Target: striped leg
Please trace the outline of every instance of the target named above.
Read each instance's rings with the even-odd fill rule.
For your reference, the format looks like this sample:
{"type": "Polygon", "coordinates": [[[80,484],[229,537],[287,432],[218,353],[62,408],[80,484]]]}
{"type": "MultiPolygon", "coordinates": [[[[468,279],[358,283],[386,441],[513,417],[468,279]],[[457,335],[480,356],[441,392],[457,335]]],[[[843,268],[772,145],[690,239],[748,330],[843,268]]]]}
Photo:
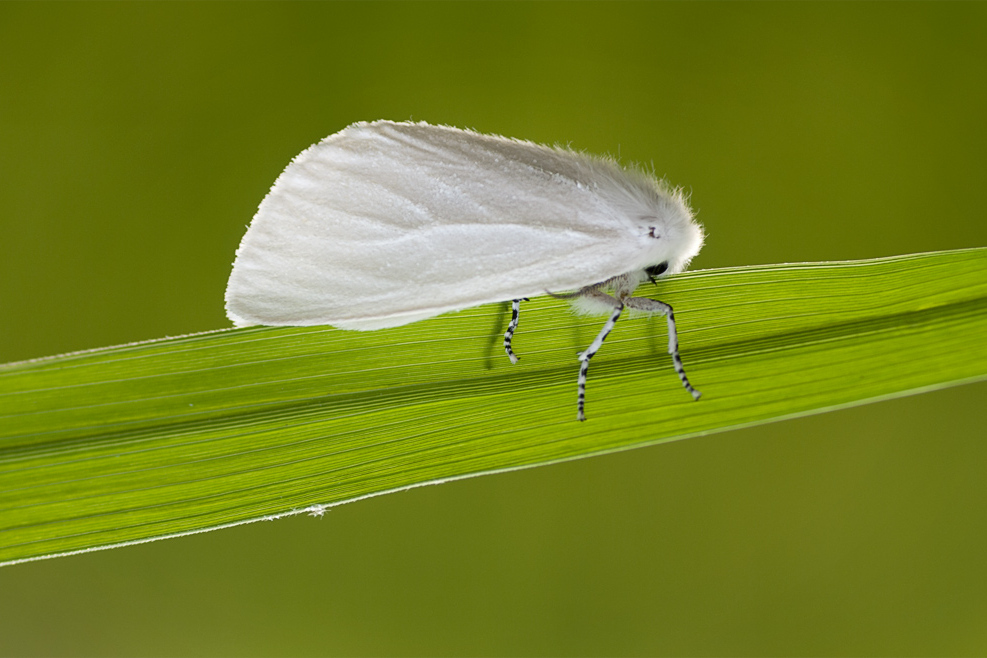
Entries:
{"type": "Polygon", "coordinates": [[[696,401],[700,398],[701,393],[692,387],[686,375],[681,359],[679,355],[677,333],[673,310],[671,306],[663,302],[647,298],[634,297],[623,300],[629,307],[650,312],[656,312],[666,315],[668,327],[668,352],[672,357],[674,367],[683,385],[696,401]]]}
{"type": "Polygon", "coordinates": [[[622,313],[623,303],[618,305],[597,336],[588,348],[577,356],[581,362],[578,380],[578,393],[577,418],[580,422],[585,420],[584,408],[585,404],[585,390],[588,368],[590,360],[600,348],[622,313]]]}
{"type": "Polygon", "coordinates": [[[514,353],[511,347],[513,335],[517,328],[519,320],[519,309],[521,299],[512,300],[512,317],[504,337],[504,348],[513,365],[520,359],[514,353]]]}

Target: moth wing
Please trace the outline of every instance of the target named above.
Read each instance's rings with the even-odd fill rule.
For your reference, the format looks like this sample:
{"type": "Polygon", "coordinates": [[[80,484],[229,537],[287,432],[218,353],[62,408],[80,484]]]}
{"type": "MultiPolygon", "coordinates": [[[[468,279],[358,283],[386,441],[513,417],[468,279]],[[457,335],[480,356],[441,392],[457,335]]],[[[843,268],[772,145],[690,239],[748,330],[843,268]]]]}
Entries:
{"type": "Polygon", "coordinates": [[[401,325],[447,312],[486,303],[582,287],[633,269],[628,264],[642,258],[633,227],[614,218],[614,204],[592,187],[599,176],[586,168],[617,165],[572,152],[447,127],[382,121],[355,124],[304,151],[284,170],[262,203],[239,247],[226,293],[227,313],[236,325],[329,325],[350,329],[373,329],[401,325]]]}

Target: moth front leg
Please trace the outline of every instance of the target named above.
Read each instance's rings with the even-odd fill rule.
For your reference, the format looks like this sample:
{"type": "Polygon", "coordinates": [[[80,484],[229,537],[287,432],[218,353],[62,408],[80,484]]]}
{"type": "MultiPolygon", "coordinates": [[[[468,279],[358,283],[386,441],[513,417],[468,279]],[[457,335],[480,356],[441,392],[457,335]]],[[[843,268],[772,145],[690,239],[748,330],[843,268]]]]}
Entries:
{"type": "Polygon", "coordinates": [[[625,305],[631,308],[648,312],[664,314],[667,318],[668,332],[668,352],[672,357],[674,367],[683,385],[696,401],[700,398],[701,393],[692,387],[687,377],[679,354],[677,333],[673,309],[669,304],[649,298],[635,297],[628,297],[623,300],[625,305]]]}

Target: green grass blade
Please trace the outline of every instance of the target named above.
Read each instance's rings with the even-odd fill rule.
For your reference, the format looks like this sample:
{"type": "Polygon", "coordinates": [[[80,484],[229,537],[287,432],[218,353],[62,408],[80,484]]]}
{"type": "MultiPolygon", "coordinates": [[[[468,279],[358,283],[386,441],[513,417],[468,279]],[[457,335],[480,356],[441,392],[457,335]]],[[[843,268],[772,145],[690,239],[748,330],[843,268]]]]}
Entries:
{"type": "Polygon", "coordinates": [[[604,319],[572,316],[564,302],[546,297],[525,304],[514,346],[522,361],[512,367],[499,344],[508,313],[505,306],[482,307],[399,328],[366,333],[317,328],[257,328],[221,331],[0,366],[0,564],[164,537],[307,510],[416,485],[646,445],[978,380],[987,377],[987,248],[851,262],[765,266],[687,273],[638,292],[670,302],[677,310],[682,356],[693,384],[705,395],[695,403],[681,386],[667,357],[664,318],[623,317],[590,368],[586,423],[576,423],[576,353],[590,344],[604,319]]]}

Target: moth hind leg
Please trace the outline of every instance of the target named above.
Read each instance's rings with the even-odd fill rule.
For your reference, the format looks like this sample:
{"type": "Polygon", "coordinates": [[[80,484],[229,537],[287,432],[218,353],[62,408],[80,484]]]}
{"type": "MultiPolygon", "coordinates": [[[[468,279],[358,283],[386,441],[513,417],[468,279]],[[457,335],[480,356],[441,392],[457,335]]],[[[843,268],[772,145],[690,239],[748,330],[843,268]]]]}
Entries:
{"type": "Polygon", "coordinates": [[[674,368],[686,390],[697,400],[701,397],[701,393],[692,387],[689,381],[679,354],[677,333],[673,310],[671,305],[654,299],[639,297],[627,297],[623,301],[627,307],[653,313],[659,313],[666,316],[668,328],[668,352],[672,358],[674,368]]]}
{"type": "Polygon", "coordinates": [[[512,349],[512,342],[513,336],[517,328],[519,322],[520,302],[530,300],[527,298],[512,299],[512,316],[506,332],[504,335],[504,349],[512,364],[516,364],[520,359],[515,354],[512,349]]]}

